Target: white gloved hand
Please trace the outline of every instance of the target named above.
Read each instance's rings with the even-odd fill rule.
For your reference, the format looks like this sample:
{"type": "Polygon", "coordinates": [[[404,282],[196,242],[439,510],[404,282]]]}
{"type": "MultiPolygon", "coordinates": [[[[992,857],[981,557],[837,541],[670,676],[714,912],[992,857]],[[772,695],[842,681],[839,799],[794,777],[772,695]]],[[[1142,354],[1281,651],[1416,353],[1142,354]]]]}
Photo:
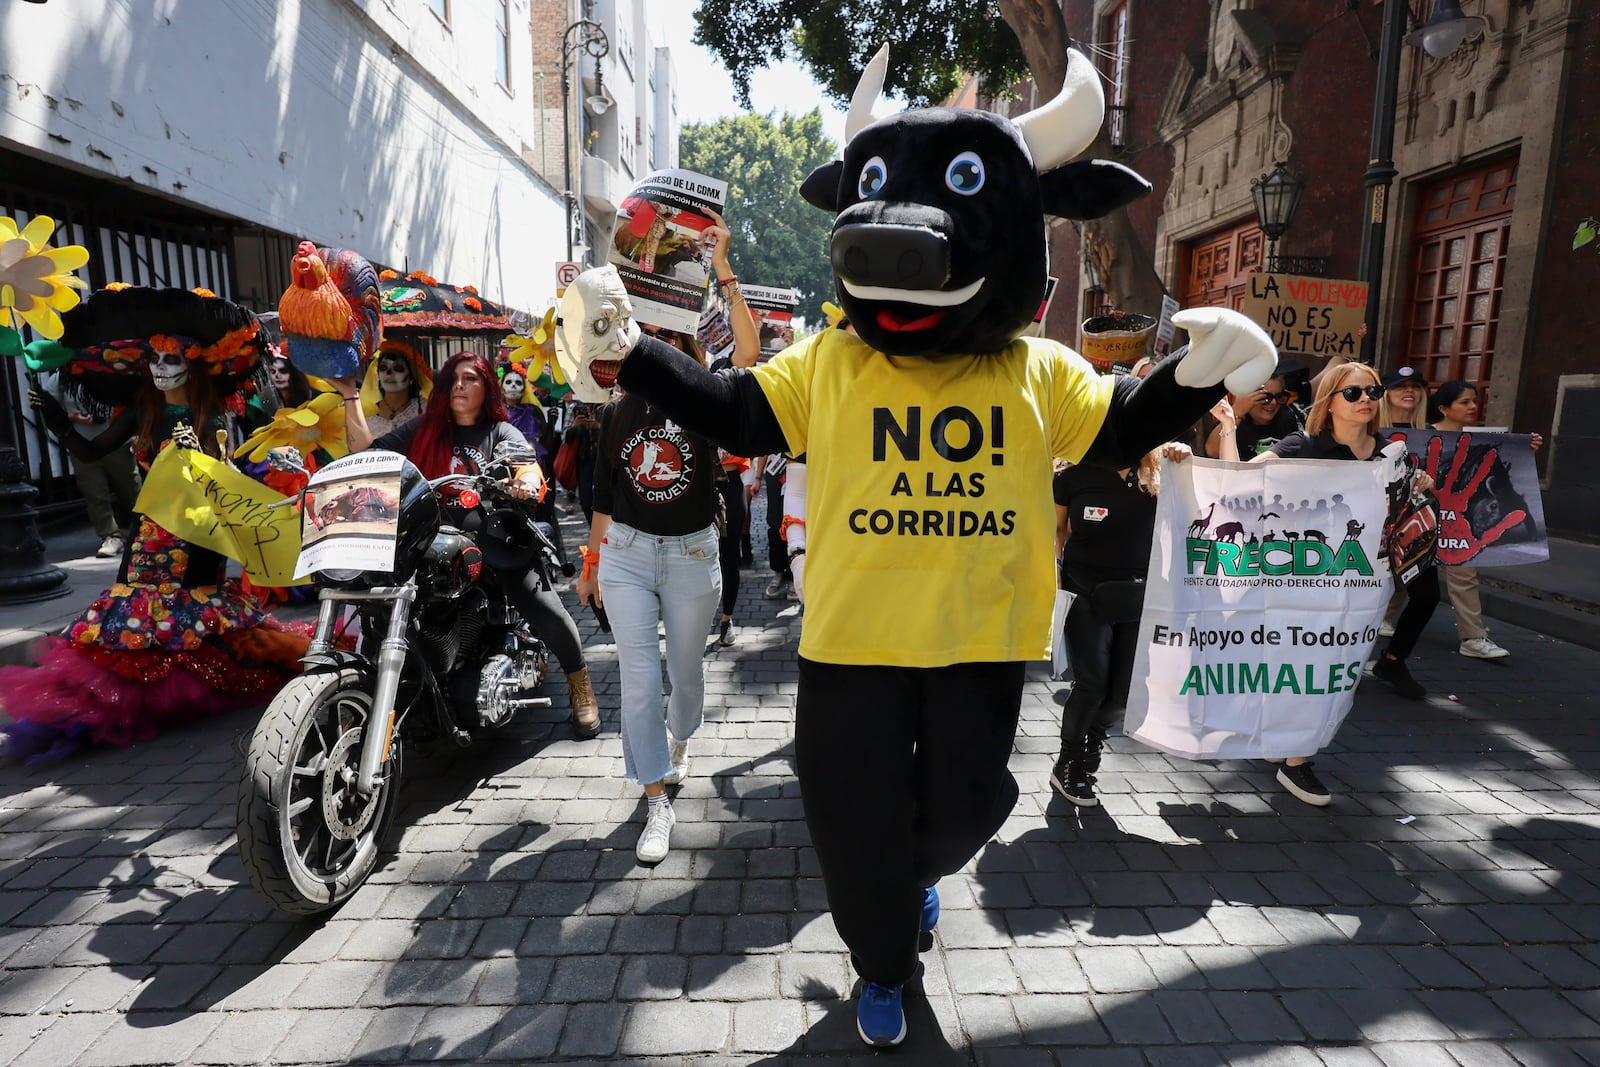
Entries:
{"type": "Polygon", "coordinates": [[[796,596],[803,607],[805,601],[803,575],[806,556],[802,553],[791,557],[789,561],[792,580],[792,586],[796,596]]]}
{"type": "Polygon", "coordinates": [[[1173,317],[1173,324],[1190,334],[1189,350],[1175,369],[1175,379],[1179,385],[1192,388],[1213,386],[1222,381],[1230,393],[1240,396],[1253,392],[1276,372],[1278,352],[1269,335],[1258,325],[1238,311],[1219,307],[1204,307],[1179,311],[1173,317]]]}
{"type": "Polygon", "coordinates": [[[623,360],[639,338],[641,331],[634,319],[632,306],[615,266],[608,265],[581,273],[567,289],[562,299],[556,329],[556,355],[562,371],[577,397],[585,403],[603,403],[608,400],[623,360]]]}

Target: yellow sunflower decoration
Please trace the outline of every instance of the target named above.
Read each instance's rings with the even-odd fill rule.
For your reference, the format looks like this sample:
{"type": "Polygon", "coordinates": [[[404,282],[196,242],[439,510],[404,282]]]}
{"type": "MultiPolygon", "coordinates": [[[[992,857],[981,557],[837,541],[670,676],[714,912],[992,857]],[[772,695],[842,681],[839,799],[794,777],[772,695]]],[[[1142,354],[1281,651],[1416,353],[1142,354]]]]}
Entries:
{"type": "Polygon", "coordinates": [[[321,394],[299,407],[276,410],[271,422],[257,429],[235,452],[235,457],[243,457],[257,463],[265,460],[270,449],[281,447],[294,447],[305,457],[321,449],[336,459],[348,454],[342,396],[335,392],[321,394]]]}
{"type": "Polygon", "coordinates": [[[530,384],[544,373],[548,373],[552,381],[558,385],[566,385],[566,380],[555,357],[554,347],[556,308],[552,306],[544,315],[530,336],[515,335],[507,339],[511,345],[510,361],[524,366],[530,384]]]}
{"type": "Polygon", "coordinates": [[[43,338],[56,341],[64,332],[59,314],[74,307],[81,301],[77,291],[88,287],[72,273],[87,263],[90,254],[86,248],[75,245],[53,248],[47,243],[57,227],[52,217],[35,216],[20,232],[13,217],[0,216],[0,326],[15,326],[13,313],[43,338]]]}

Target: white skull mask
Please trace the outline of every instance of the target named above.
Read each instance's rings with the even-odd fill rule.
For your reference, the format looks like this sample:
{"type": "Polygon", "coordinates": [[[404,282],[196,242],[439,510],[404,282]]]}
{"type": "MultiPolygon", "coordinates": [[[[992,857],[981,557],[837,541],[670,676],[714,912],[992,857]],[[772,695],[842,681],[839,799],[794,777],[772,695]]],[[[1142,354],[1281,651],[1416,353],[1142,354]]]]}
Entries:
{"type": "Polygon", "coordinates": [[[154,353],[149,367],[153,383],[157,389],[164,391],[180,388],[186,383],[189,371],[188,361],[180,354],[154,353]]]}
{"type": "Polygon", "coordinates": [[[640,328],[633,318],[633,309],[616,268],[609,265],[581,273],[568,288],[562,299],[556,334],[557,359],[568,382],[579,399],[587,403],[603,403],[608,399],[623,359],[639,338],[640,328]]]}
{"type": "Polygon", "coordinates": [[[506,400],[510,403],[520,403],[523,397],[526,383],[523,376],[513,371],[508,371],[504,376],[502,383],[503,392],[506,400]]]}
{"type": "Polygon", "coordinates": [[[377,378],[380,391],[385,394],[400,393],[409,393],[412,383],[412,375],[408,361],[403,358],[391,356],[383,356],[379,358],[377,378]]]}
{"type": "Polygon", "coordinates": [[[291,386],[292,378],[290,371],[291,365],[287,358],[277,357],[272,359],[270,374],[271,381],[274,387],[281,395],[287,392],[291,386]]]}

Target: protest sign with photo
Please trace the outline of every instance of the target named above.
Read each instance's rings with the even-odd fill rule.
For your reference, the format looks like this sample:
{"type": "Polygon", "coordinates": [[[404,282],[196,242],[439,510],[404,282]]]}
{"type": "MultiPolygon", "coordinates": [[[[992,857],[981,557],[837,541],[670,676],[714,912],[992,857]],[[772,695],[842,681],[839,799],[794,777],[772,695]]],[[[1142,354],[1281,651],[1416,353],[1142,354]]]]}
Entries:
{"type": "Polygon", "coordinates": [[[730,356],[735,346],[735,341],[724,303],[708,300],[695,333],[709,364],[725,356],[730,356]]]}
{"type": "Polygon", "coordinates": [[[1379,556],[1386,514],[1387,462],[1301,461],[1249,464],[1194,459],[1163,464],[1155,530],[1125,726],[1128,737],[1175,755],[1201,759],[1307,756],[1329,744],[1348,711],[1393,587],[1388,566],[1379,556]]]}
{"type": "Polygon", "coordinates": [[[1529,434],[1477,431],[1462,432],[1396,428],[1382,431],[1383,440],[1404,440],[1414,461],[1433,478],[1439,502],[1437,558],[1441,564],[1495,567],[1542,561],[1549,557],[1541,492],[1529,434]]]}
{"type": "Polygon", "coordinates": [[[399,524],[401,475],[406,462],[404,455],[378,450],[353,454],[325,465],[311,477],[303,498],[301,512],[301,548],[296,571],[297,578],[322,570],[390,571],[394,566],[399,524]]]}
{"type": "Polygon", "coordinates": [[[744,285],[742,289],[746,303],[755,319],[759,335],[761,355],[767,356],[783,350],[793,344],[793,317],[798,305],[798,295],[794,289],[744,285]]]}
{"type": "Polygon", "coordinates": [[[620,207],[608,260],[616,266],[631,300],[636,318],[643,323],[692,335],[699,324],[711,271],[711,251],[703,233],[713,222],[709,214],[721,212],[728,190],[725,182],[684,169],[654,172],[640,181],[620,207]]]}
{"type": "Polygon", "coordinates": [[[1323,357],[1342,356],[1354,359],[1359,357],[1361,330],[1365,321],[1367,286],[1364,282],[1295,275],[1258,273],[1249,275],[1241,311],[1268,332],[1281,353],[1323,357]]]}

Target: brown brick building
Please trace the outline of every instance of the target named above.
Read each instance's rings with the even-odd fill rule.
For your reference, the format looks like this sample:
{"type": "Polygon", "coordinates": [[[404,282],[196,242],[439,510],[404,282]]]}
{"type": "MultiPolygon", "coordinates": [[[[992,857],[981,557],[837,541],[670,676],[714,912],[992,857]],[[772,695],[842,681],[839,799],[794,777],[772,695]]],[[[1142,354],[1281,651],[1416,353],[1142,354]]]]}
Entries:
{"type": "MultiPolygon", "coordinates": [[[[1600,456],[1600,361],[1591,350],[1600,256],[1569,249],[1578,221],[1600,213],[1600,151],[1593,119],[1600,111],[1600,10],[1592,0],[1463,0],[1477,27],[1456,51],[1437,61],[1412,45],[1402,48],[1393,155],[1398,173],[1392,185],[1375,357],[1380,368],[1414,364],[1436,382],[1455,377],[1478,381],[1486,397],[1485,423],[1546,434],[1547,504],[1552,528],[1594,537],[1600,512],[1600,456]]],[[[1129,211],[1164,288],[1185,305],[1238,302],[1246,274],[1262,267],[1266,243],[1256,222],[1250,184],[1282,159],[1305,184],[1303,200],[1277,252],[1336,278],[1357,278],[1363,230],[1364,188],[1384,0],[1063,0],[1069,30],[1076,41],[1091,43],[1107,78],[1115,156],[1152,180],[1156,192],[1129,211]]],[[[1075,226],[1058,223],[1052,234],[1053,272],[1063,280],[1051,312],[1050,334],[1071,342],[1093,283],[1075,226]]],[[[1410,23],[1427,19],[1433,0],[1411,0],[1410,23]]],[[[1032,103],[1026,87],[1018,109],[1032,103]]]]}

